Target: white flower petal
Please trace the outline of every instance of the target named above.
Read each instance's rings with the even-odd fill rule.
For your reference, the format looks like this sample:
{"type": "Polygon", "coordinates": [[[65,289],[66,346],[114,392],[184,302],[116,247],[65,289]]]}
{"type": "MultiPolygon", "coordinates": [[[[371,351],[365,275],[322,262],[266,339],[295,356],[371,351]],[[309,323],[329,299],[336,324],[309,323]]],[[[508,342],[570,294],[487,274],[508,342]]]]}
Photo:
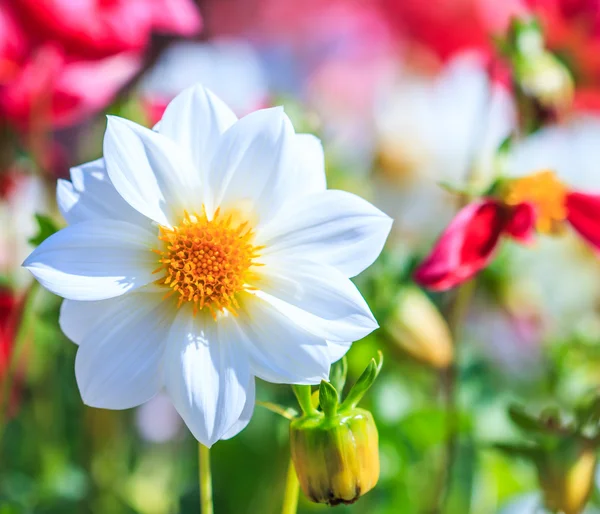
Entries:
{"type": "Polygon", "coordinates": [[[347,276],[355,276],[373,263],[380,253],[391,228],[392,220],[370,203],[359,197],[348,192],[328,190],[323,192],[307,196],[283,208],[272,222],[257,233],[257,244],[267,246],[263,253],[275,255],[279,254],[298,255],[311,260],[334,266],[347,276]]]}
{"type": "Polygon", "coordinates": [[[181,308],[169,336],[169,342],[165,354],[165,385],[174,405],[195,437],[204,445],[210,446],[222,438],[241,417],[248,395],[247,389],[250,381],[248,357],[235,341],[220,336],[221,324],[227,324],[227,320],[222,320],[217,324],[210,316],[201,314],[194,317],[190,309],[181,308]]]}
{"type": "Polygon", "coordinates": [[[93,220],[79,223],[68,227],[51,236],[35,249],[23,264],[46,289],[62,297],[74,300],[101,300],[121,295],[131,290],[149,283],[157,278],[151,273],[157,265],[157,257],[151,250],[157,236],[137,225],[121,221],[111,220],[93,220]]]}
{"type": "Polygon", "coordinates": [[[252,295],[245,295],[241,300],[241,308],[238,316],[230,327],[231,332],[228,336],[241,342],[250,356],[252,373],[263,380],[275,383],[302,384],[315,384],[328,377],[331,360],[326,342],[299,327],[264,300],[252,295]]]}
{"type": "Polygon", "coordinates": [[[518,177],[548,169],[556,172],[559,178],[571,187],[596,193],[600,192],[600,180],[596,164],[600,156],[600,148],[597,143],[600,137],[600,120],[592,117],[574,118],[567,123],[543,128],[515,145],[511,150],[510,159],[507,165],[507,175],[518,177]]]}
{"type": "Polygon", "coordinates": [[[169,103],[160,124],[158,131],[176,142],[182,150],[187,149],[194,165],[201,174],[203,184],[207,182],[206,178],[210,169],[211,159],[217,147],[222,134],[237,121],[237,117],[227,105],[209,90],[200,85],[196,85],[183,91],[169,103]]]}
{"type": "Polygon", "coordinates": [[[87,301],[65,300],[61,304],[59,319],[59,325],[64,334],[75,344],[80,345],[84,338],[91,330],[95,322],[104,316],[116,304],[113,298],[110,299],[97,301],[87,301]]]}
{"type": "Polygon", "coordinates": [[[290,121],[281,107],[256,111],[242,118],[224,133],[214,158],[209,180],[211,190],[214,194],[214,207],[220,206],[226,209],[235,207],[241,203],[249,202],[259,219],[268,219],[269,214],[279,208],[294,192],[289,189],[289,172],[294,168],[293,161],[295,154],[295,134],[290,121]]]}
{"type": "Polygon", "coordinates": [[[93,323],[92,328],[85,336],[78,350],[75,363],[75,370],[77,381],[84,403],[93,407],[113,409],[125,409],[140,405],[155,395],[163,385],[161,369],[160,365],[169,330],[173,321],[175,310],[164,303],[160,294],[134,293],[107,301],[111,304],[100,317],[93,323]]]}
{"type": "Polygon", "coordinates": [[[342,358],[350,350],[352,343],[350,342],[335,342],[327,341],[328,348],[330,353],[331,363],[336,362],[342,358]]]}
{"type": "Polygon", "coordinates": [[[62,215],[69,225],[92,219],[116,219],[126,221],[144,226],[149,226],[150,220],[131,207],[119,194],[112,184],[108,176],[103,159],[99,159],[71,169],[71,182],[62,179],[58,179],[57,192],[57,202],[62,215]]]}
{"type": "Polygon", "coordinates": [[[123,119],[110,116],[104,140],[104,156],[108,173],[113,184],[122,197],[135,209],[149,218],[164,226],[175,224],[186,209],[192,212],[201,209],[201,177],[188,158],[189,154],[185,149],[181,150],[175,142],[163,135],[123,119]]]}
{"type": "Polygon", "coordinates": [[[292,319],[295,323],[316,336],[331,341],[342,342],[359,340],[375,330],[378,326],[366,302],[350,279],[333,267],[297,258],[267,259],[264,267],[260,268],[260,278],[256,285],[259,290],[255,294],[267,301],[282,313],[292,319]]]}
{"type": "Polygon", "coordinates": [[[225,440],[232,438],[244,429],[249,423],[254,411],[255,403],[255,377],[251,376],[249,385],[247,391],[247,396],[246,403],[238,420],[225,433],[221,438],[225,440]]]}
{"type": "Polygon", "coordinates": [[[295,184],[291,185],[290,189],[298,194],[309,194],[321,192],[326,190],[325,160],[323,148],[321,141],[313,135],[309,134],[296,134],[296,157],[297,163],[295,172],[290,174],[295,184]]]}

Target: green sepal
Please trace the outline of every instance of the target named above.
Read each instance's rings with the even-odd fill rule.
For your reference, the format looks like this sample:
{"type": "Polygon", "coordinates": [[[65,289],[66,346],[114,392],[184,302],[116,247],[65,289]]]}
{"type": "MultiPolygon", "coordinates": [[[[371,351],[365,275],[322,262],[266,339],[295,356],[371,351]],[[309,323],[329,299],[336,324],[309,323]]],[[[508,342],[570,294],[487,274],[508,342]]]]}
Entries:
{"type": "Polygon", "coordinates": [[[34,246],[38,246],[46,239],[55,233],[58,232],[59,228],[51,217],[43,214],[36,213],[34,216],[38,227],[38,231],[36,235],[28,240],[29,243],[34,246]]]}
{"type": "Polygon", "coordinates": [[[347,360],[345,356],[344,357],[332,365],[330,373],[330,382],[338,392],[338,398],[341,402],[342,393],[345,385],[347,374],[347,360]]]}
{"type": "Polygon", "coordinates": [[[375,381],[380,372],[383,362],[383,354],[379,350],[377,361],[374,357],[370,362],[348,394],[341,406],[340,409],[355,408],[365,394],[375,381]]]}
{"type": "Polygon", "coordinates": [[[334,417],[337,413],[338,405],[338,393],[334,386],[330,383],[322,380],[320,385],[319,392],[319,400],[320,406],[324,413],[325,417],[330,418],[334,417]]]}

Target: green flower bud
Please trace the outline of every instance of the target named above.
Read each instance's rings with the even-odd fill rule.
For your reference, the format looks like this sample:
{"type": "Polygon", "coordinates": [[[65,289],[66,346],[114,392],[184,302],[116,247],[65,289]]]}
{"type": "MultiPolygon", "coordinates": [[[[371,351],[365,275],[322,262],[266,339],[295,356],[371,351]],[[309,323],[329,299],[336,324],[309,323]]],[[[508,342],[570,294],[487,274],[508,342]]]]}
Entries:
{"type": "Polygon", "coordinates": [[[415,358],[435,368],[445,368],[453,362],[453,346],[451,334],[447,324],[437,308],[421,290],[415,287],[407,286],[397,295],[396,304],[385,326],[387,332],[398,346],[415,358]]]}
{"type": "MultiPolygon", "coordinates": [[[[290,441],[292,458],[300,484],[305,495],[314,502],[332,505],[352,503],[375,486],[379,477],[378,432],[371,413],[359,408],[342,409],[338,411],[330,406],[335,404],[329,396],[327,414],[316,412],[293,421],[290,426],[290,441]]],[[[327,394],[333,393],[329,389],[327,394]]]]}
{"type": "Polygon", "coordinates": [[[566,514],[580,514],[584,509],[593,488],[597,458],[595,448],[585,440],[566,440],[559,448],[554,451],[544,453],[536,459],[539,480],[543,495],[544,503],[549,510],[566,514]]]}

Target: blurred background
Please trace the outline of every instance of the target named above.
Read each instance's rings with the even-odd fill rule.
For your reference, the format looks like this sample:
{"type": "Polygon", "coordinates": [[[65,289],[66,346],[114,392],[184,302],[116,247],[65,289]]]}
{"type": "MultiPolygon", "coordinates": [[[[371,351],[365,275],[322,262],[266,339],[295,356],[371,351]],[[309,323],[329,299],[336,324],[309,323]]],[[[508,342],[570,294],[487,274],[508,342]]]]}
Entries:
{"type": "MultiPolygon", "coordinates": [[[[348,355],[350,384],[380,348],[386,357],[383,371],[363,404],[373,412],[380,434],[381,475],[378,486],[353,505],[336,507],[336,513],[520,514],[542,512],[542,499],[549,490],[562,491],[565,475],[580,489],[592,488],[586,513],[600,512],[600,475],[595,476],[595,456],[588,472],[573,472],[582,439],[565,427],[600,386],[600,259],[570,232],[539,238],[532,247],[504,243],[495,261],[468,285],[467,302],[454,292],[429,294],[412,283],[411,273],[461,206],[465,186],[484,189],[497,177],[508,146],[515,166],[558,167],[580,188],[600,194],[600,3],[596,0],[32,0],[0,0],[0,514],[161,514],[198,512],[197,446],[166,397],[159,396],[138,409],[116,413],[83,406],[73,372],[76,348],[57,327],[60,299],[32,286],[32,278],[19,266],[32,247],[63,224],[54,202],[56,179],[69,177],[69,167],[100,157],[106,113],[123,116],[152,128],[168,103],[181,89],[201,81],[242,116],[261,107],[284,105],[298,132],[312,132],[324,140],[329,188],[346,189],[367,198],[396,220],[382,257],[356,280],[382,328],[353,346],[348,355]],[[537,20],[534,31],[552,62],[542,67],[525,51],[515,50],[511,20],[537,20]],[[514,410],[521,405],[542,417],[514,410]]],[[[216,444],[212,452],[216,513],[279,513],[289,457],[288,420],[258,406],[251,424],[237,438],[216,444]]],[[[260,401],[296,406],[290,387],[259,383],[257,396],[260,401]]],[[[327,512],[328,506],[311,504],[301,495],[299,513],[327,512]]],[[[583,507],[562,511],[577,514],[583,507]]]]}

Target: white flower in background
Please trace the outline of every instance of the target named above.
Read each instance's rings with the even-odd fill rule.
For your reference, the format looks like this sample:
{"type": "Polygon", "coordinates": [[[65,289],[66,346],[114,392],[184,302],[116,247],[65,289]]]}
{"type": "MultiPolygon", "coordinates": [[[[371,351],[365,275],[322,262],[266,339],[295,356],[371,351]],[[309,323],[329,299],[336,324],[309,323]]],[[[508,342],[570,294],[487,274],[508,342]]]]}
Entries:
{"type": "Polygon", "coordinates": [[[502,86],[490,83],[487,71],[481,59],[469,54],[453,59],[440,74],[433,77],[403,73],[382,95],[376,115],[379,163],[383,172],[377,179],[377,202],[391,212],[396,221],[394,229],[402,238],[402,242],[418,246],[428,246],[445,226],[456,211],[456,196],[448,193],[439,186],[438,182],[446,182],[456,186],[464,186],[470,168],[474,166],[476,182],[486,184],[492,179],[495,153],[502,142],[510,133],[515,123],[515,112],[508,92],[502,86]]]}
{"type": "MultiPolygon", "coordinates": [[[[527,291],[528,300],[538,307],[546,323],[547,332],[554,335],[571,334],[577,329],[584,330],[589,334],[592,327],[600,334],[599,320],[597,310],[600,303],[600,261],[589,246],[571,230],[566,228],[553,237],[538,237],[533,246],[510,245],[506,248],[512,258],[510,270],[512,277],[511,281],[519,285],[519,290],[527,291]]],[[[541,171],[551,171],[566,188],[588,193],[600,194],[600,172],[597,164],[600,160],[600,118],[589,118],[573,120],[567,124],[544,129],[515,145],[506,166],[506,174],[510,177],[522,177],[541,171]]],[[[548,195],[553,194],[550,188],[548,195]]]]}
{"type": "Polygon", "coordinates": [[[18,170],[14,169],[0,175],[0,222],[3,228],[0,232],[0,274],[10,278],[17,287],[22,287],[31,282],[31,275],[21,268],[20,264],[33,248],[28,240],[38,233],[38,226],[34,216],[36,213],[47,214],[49,210],[49,204],[43,180],[27,170],[18,170]]]}
{"type": "Polygon", "coordinates": [[[378,257],[391,227],[391,219],[363,199],[341,191],[326,191],[323,150],[315,136],[296,134],[282,108],[259,110],[239,120],[223,102],[201,86],[185,90],[168,106],[156,133],[120,118],[110,117],[104,141],[104,159],[72,169],[72,182],[60,181],[57,200],[69,226],[47,240],[23,263],[47,289],[65,298],[59,322],[66,335],[79,345],[75,368],[78,384],[85,404],[101,408],[122,409],[140,405],[164,388],[195,437],[207,446],[236,434],[247,424],[253,411],[255,376],[276,383],[314,384],[328,377],[329,367],[349,349],[351,342],[362,338],[378,327],[367,305],[349,278],[361,272],[378,257]]]}
{"type": "Polygon", "coordinates": [[[150,103],[162,108],[178,94],[185,89],[197,83],[201,83],[223,99],[236,114],[243,115],[268,105],[268,88],[264,70],[258,55],[252,46],[240,40],[224,39],[214,40],[209,43],[191,42],[181,42],[171,45],[161,56],[155,65],[143,78],[140,84],[141,95],[150,103]]]}

